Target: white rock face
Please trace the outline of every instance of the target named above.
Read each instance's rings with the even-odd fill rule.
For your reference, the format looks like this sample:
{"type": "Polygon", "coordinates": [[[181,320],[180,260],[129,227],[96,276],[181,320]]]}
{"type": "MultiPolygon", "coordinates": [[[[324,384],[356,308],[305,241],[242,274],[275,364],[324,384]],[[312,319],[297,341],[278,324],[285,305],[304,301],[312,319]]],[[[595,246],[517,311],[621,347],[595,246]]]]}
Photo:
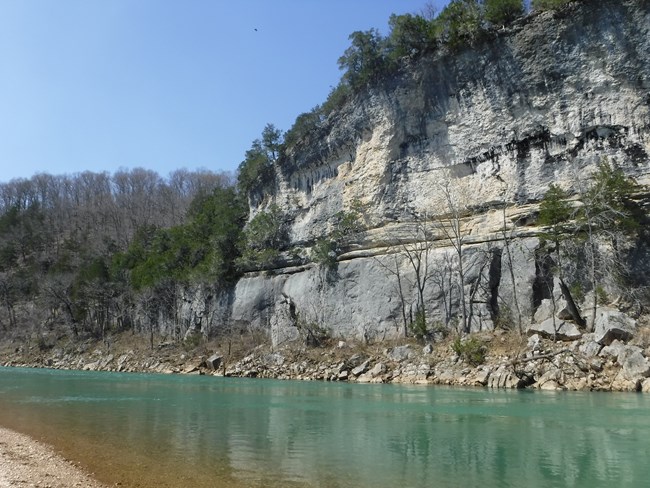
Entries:
{"type": "Polygon", "coordinates": [[[275,203],[284,211],[290,224],[291,246],[307,252],[316,240],[331,233],[338,212],[351,210],[353,203],[363,204],[366,232],[346,239],[333,270],[312,265],[248,274],[236,286],[225,322],[270,329],[275,344],[298,338],[306,323],[326,328],[333,337],[371,339],[394,337],[404,334],[404,316],[410,321],[418,305],[417,278],[405,252],[405,242],[423,241],[413,224],[426,222],[432,249],[427,257],[429,269],[424,301],[430,324],[455,327],[449,317],[460,315],[462,288],[472,330],[488,329],[504,316],[523,327],[528,326],[541,302],[557,291],[545,290],[536,256],[540,243],[533,223],[537,204],[552,182],[570,192],[587,182],[604,157],[643,184],[650,184],[650,6],[648,2],[607,0],[574,5],[569,15],[542,14],[523,20],[514,27],[496,33],[482,45],[453,54],[439,53],[415,62],[405,73],[331,114],[309,140],[297,145],[276,168],[276,182],[256,201],[252,215],[275,203]],[[450,223],[440,216],[456,209],[462,214],[459,227],[463,247],[464,281],[460,283],[457,251],[449,237],[450,223]]]}

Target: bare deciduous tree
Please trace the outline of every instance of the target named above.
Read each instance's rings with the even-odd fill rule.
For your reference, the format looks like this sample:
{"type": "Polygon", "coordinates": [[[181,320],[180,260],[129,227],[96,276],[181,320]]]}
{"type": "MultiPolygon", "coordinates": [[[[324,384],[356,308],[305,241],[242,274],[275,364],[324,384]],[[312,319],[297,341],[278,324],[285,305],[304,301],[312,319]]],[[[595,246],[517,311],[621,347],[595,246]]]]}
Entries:
{"type": "Polygon", "coordinates": [[[436,206],[438,212],[434,219],[437,228],[454,250],[456,261],[456,271],[460,296],[461,330],[467,334],[470,330],[470,324],[468,318],[467,299],[465,291],[465,272],[466,268],[463,255],[466,241],[466,236],[462,227],[462,219],[467,214],[469,198],[466,189],[450,171],[442,171],[437,187],[438,195],[436,206]]]}

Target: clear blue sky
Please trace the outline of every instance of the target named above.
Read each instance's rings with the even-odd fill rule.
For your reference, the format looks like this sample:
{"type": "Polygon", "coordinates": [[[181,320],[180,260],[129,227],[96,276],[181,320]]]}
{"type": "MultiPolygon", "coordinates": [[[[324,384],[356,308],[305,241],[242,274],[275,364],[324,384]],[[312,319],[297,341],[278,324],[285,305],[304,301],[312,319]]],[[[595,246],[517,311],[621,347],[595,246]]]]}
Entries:
{"type": "MultiPolygon", "coordinates": [[[[0,0],[0,182],[37,173],[68,174],[86,170],[113,172],[119,168],[145,167],[165,176],[177,168],[223,170],[235,170],[253,141],[268,122],[286,131],[298,115],[323,102],[340,77],[336,60],[349,45],[348,34],[375,27],[385,34],[390,13],[419,13],[428,0],[0,0]]],[[[428,3],[442,5],[445,0],[428,3]]]]}

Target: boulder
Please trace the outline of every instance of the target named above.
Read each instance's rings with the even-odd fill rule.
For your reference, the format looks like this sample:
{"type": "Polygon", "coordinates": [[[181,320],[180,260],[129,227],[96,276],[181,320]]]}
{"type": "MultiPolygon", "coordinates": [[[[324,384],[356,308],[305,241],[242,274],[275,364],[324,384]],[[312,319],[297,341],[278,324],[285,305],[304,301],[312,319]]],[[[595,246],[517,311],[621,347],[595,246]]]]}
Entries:
{"type": "Polygon", "coordinates": [[[632,346],[624,346],[619,354],[617,361],[621,366],[623,376],[629,380],[636,380],[640,378],[645,378],[650,377],[650,364],[647,359],[642,354],[640,348],[632,346]]]}
{"type": "Polygon", "coordinates": [[[269,366],[282,366],[285,362],[285,357],[282,355],[278,353],[272,353],[265,355],[263,358],[263,363],[269,366]]]}
{"type": "Polygon", "coordinates": [[[535,311],[533,318],[534,322],[541,323],[553,316],[553,312],[552,301],[549,299],[543,299],[538,307],[535,311]]]}
{"type": "Polygon", "coordinates": [[[365,361],[360,365],[351,370],[352,375],[356,377],[361,375],[365,373],[368,369],[369,363],[369,361],[365,361]]]}
{"type": "Polygon", "coordinates": [[[114,359],[114,355],[111,354],[99,362],[99,369],[105,370],[109,365],[114,359]]]}
{"type": "Polygon", "coordinates": [[[582,377],[580,378],[570,378],[566,380],[565,388],[569,390],[580,391],[588,389],[588,382],[586,378],[582,377]]]}
{"type": "Polygon", "coordinates": [[[581,353],[588,357],[597,356],[602,348],[601,344],[591,339],[589,339],[580,344],[578,349],[581,353]]]}
{"type": "Polygon", "coordinates": [[[563,388],[554,380],[548,380],[543,383],[539,384],[539,388],[540,390],[551,391],[563,390],[563,388]]]}
{"type": "Polygon", "coordinates": [[[511,370],[504,365],[500,365],[495,371],[490,374],[487,380],[487,386],[490,388],[509,389],[520,388],[522,384],[521,380],[513,374],[511,370]]]}
{"type": "Polygon", "coordinates": [[[563,371],[555,366],[551,366],[537,381],[537,387],[542,390],[555,390],[564,389],[565,375],[563,371]]]}
{"type": "Polygon", "coordinates": [[[385,373],[387,369],[385,365],[382,362],[378,363],[369,371],[369,375],[374,378],[384,374],[385,373]]]}
{"type": "Polygon", "coordinates": [[[95,371],[98,369],[100,362],[101,361],[97,361],[95,362],[89,363],[84,366],[83,366],[82,370],[85,371],[95,371]]]}
{"type": "Polygon", "coordinates": [[[334,371],[338,374],[346,370],[347,368],[346,364],[345,362],[341,362],[334,366],[334,371]]]}
{"type": "Polygon", "coordinates": [[[488,380],[490,376],[490,370],[487,366],[483,368],[479,368],[475,373],[472,380],[474,386],[485,386],[488,384],[488,380]]]}
{"type": "Polygon", "coordinates": [[[130,354],[123,354],[117,361],[117,371],[123,371],[125,368],[127,364],[128,359],[130,358],[130,354]]]}
{"type": "Polygon", "coordinates": [[[215,353],[205,360],[206,367],[211,370],[215,371],[219,368],[221,364],[223,359],[222,355],[218,353],[215,353]]]}
{"type": "Polygon", "coordinates": [[[632,379],[627,376],[622,370],[612,381],[611,386],[611,390],[616,391],[626,391],[630,392],[639,391],[642,389],[642,382],[638,379],[632,379]]]}
{"type": "Polygon", "coordinates": [[[348,359],[346,363],[349,367],[354,368],[362,364],[366,361],[367,361],[367,356],[366,356],[362,354],[355,354],[348,358],[348,359]]]}
{"type": "Polygon", "coordinates": [[[183,374],[199,374],[200,372],[200,364],[194,363],[190,364],[186,364],[182,371],[183,374]]]}
{"type": "Polygon", "coordinates": [[[541,346],[541,338],[539,334],[533,334],[528,338],[527,345],[528,349],[532,351],[536,351],[540,350],[541,346]]]}
{"type": "Polygon", "coordinates": [[[594,333],[595,341],[606,346],[611,344],[614,340],[627,341],[632,338],[636,330],[636,321],[625,314],[615,309],[607,308],[598,308],[594,328],[594,333]]]}
{"type": "Polygon", "coordinates": [[[564,341],[571,341],[579,339],[582,335],[578,329],[574,324],[557,319],[550,318],[539,324],[532,324],[528,329],[528,335],[531,336],[537,334],[542,337],[564,341]]]}
{"type": "Polygon", "coordinates": [[[619,358],[618,357],[625,345],[621,342],[617,340],[613,340],[610,344],[602,348],[598,355],[601,357],[619,358]]]}
{"type": "Polygon", "coordinates": [[[397,346],[391,349],[388,353],[389,358],[396,362],[401,362],[406,360],[413,356],[413,352],[411,346],[407,345],[397,346]]]}
{"type": "Polygon", "coordinates": [[[568,308],[564,308],[557,314],[557,318],[561,320],[573,320],[574,318],[568,308]]]}
{"type": "Polygon", "coordinates": [[[600,372],[603,371],[603,361],[597,358],[594,358],[590,359],[589,364],[590,369],[596,372],[600,372]]]}

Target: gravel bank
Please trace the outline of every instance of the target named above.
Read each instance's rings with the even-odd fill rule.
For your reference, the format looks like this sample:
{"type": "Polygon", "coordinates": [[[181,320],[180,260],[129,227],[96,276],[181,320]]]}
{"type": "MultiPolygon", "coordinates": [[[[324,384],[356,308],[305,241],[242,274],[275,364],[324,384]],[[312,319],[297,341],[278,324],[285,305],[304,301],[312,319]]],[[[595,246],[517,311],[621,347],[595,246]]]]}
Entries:
{"type": "Polygon", "coordinates": [[[97,488],[105,488],[107,487],[94,480],[80,469],[56,453],[49,447],[25,435],[0,427],[0,488],[5,488],[23,486],[47,488],[63,488],[74,487],[97,488]]]}

